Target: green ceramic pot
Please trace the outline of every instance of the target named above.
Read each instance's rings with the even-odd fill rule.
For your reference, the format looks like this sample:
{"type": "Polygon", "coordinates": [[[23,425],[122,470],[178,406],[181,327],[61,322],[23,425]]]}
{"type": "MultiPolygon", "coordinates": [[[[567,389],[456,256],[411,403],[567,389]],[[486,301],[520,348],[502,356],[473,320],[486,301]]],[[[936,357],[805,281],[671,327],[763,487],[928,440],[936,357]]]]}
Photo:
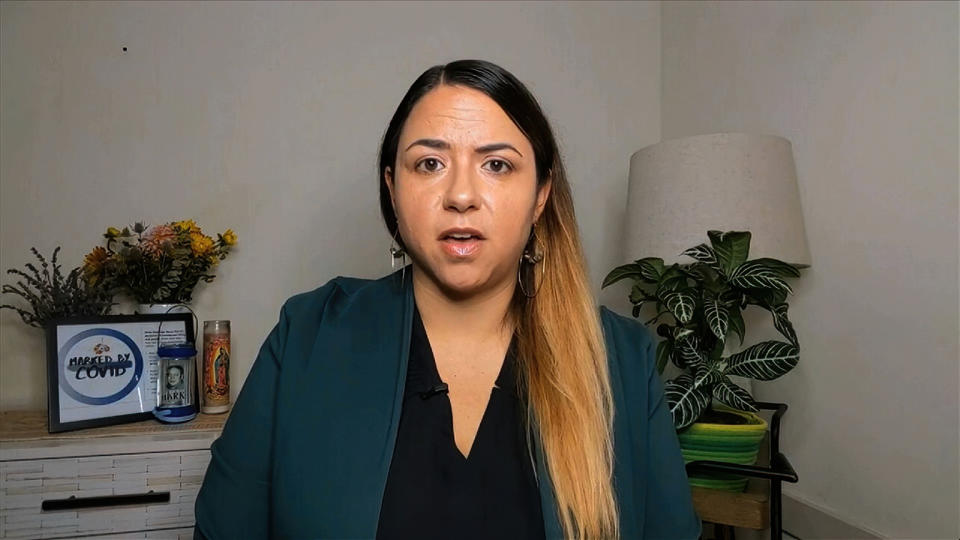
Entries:
{"type": "MultiPolygon", "coordinates": [[[[721,423],[697,422],[677,434],[685,462],[707,460],[749,465],[756,463],[760,445],[768,427],[767,422],[756,414],[723,407],[714,407],[716,411],[741,418],[743,423],[721,423]]],[[[712,473],[706,474],[691,475],[689,479],[691,486],[737,492],[743,492],[749,479],[743,476],[727,474],[712,473]]]]}

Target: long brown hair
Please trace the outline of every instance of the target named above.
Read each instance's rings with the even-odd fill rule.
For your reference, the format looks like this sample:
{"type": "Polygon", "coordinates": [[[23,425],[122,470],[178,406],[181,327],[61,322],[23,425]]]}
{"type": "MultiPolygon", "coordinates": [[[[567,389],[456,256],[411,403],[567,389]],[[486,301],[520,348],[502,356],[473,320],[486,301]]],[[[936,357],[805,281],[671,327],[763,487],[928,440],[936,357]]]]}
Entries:
{"type": "Polygon", "coordinates": [[[539,275],[536,297],[529,298],[516,287],[510,310],[516,323],[518,380],[527,409],[527,434],[534,418],[538,427],[562,525],[567,537],[586,538],[619,537],[617,502],[613,486],[613,454],[612,431],[614,411],[603,334],[582,251],[570,188],[552,129],[535,98],[517,78],[498,65],[482,60],[462,60],[430,68],[418,77],[402,99],[383,137],[379,162],[380,206],[389,233],[403,246],[385,178],[386,168],[394,170],[401,130],[414,105],[428,92],[441,84],[461,86],[479,90],[497,102],[529,140],[534,150],[538,188],[551,181],[549,196],[535,231],[546,258],[535,267],[522,265],[527,275],[539,275]]]}

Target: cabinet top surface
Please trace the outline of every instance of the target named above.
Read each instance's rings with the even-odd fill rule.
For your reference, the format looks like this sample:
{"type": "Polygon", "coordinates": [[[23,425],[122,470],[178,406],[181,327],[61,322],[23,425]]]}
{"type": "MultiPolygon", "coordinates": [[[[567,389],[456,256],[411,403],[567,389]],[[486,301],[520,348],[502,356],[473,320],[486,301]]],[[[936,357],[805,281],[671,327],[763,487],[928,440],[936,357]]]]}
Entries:
{"type": "Polygon", "coordinates": [[[0,411],[0,443],[24,441],[49,441],[117,437],[143,435],[184,433],[220,432],[229,414],[198,414],[195,419],[181,424],[165,424],[153,419],[117,425],[84,429],[52,434],[47,432],[47,411],[0,411]]]}

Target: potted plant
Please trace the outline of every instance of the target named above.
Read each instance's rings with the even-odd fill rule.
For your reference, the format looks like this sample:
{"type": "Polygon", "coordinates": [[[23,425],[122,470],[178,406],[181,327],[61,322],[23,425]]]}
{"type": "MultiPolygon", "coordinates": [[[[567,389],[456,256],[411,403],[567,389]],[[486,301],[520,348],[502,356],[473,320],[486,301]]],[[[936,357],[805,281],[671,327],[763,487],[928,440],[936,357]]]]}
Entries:
{"type": "Polygon", "coordinates": [[[104,235],[106,246],[96,246],[86,257],[83,269],[85,277],[90,284],[100,284],[131,297],[138,302],[140,313],[166,313],[179,304],[189,304],[198,281],[211,282],[216,277],[210,270],[224,259],[237,241],[236,234],[229,229],[213,238],[204,234],[192,219],[150,226],[138,222],[131,228],[108,228],[104,235]]]}
{"type": "Polygon", "coordinates": [[[30,249],[40,264],[40,269],[30,262],[25,265],[26,270],[8,269],[6,273],[20,276],[14,285],[4,284],[1,293],[19,296],[27,302],[29,309],[8,304],[3,304],[0,309],[5,308],[16,311],[25,324],[39,328],[44,328],[48,322],[56,319],[76,316],[103,315],[108,313],[114,304],[112,300],[113,296],[110,290],[98,284],[91,284],[82,279],[82,270],[78,266],[64,276],[58,263],[58,256],[60,249],[59,245],[54,251],[49,263],[34,247],[30,249]]]}
{"type": "MultiPolygon", "coordinates": [[[[652,302],[657,313],[644,324],[656,326],[656,333],[663,338],[656,350],[657,369],[662,373],[667,363],[672,362],[681,372],[664,386],[666,397],[686,461],[707,459],[745,464],[754,464],[767,424],[758,414],[752,395],[731,380],[732,375],[767,381],[780,377],[795,367],[799,359],[799,343],[788,313],[786,295],[793,292],[786,279],[800,277],[799,266],[770,258],[748,259],[751,235],[748,231],[711,231],[707,233],[710,241],[683,251],[695,262],[666,266],[662,258],[646,257],[614,269],[604,278],[603,288],[626,278],[633,281],[630,297],[634,317],[639,317],[643,306],[652,302]],[[742,312],[751,304],[771,312],[774,325],[787,341],[763,341],[724,357],[729,335],[735,334],[743,346],[745,327],[742,312]]],[[[746,477],[691,477],[692,485],[740,491],[746,486],[746,477]]]]}

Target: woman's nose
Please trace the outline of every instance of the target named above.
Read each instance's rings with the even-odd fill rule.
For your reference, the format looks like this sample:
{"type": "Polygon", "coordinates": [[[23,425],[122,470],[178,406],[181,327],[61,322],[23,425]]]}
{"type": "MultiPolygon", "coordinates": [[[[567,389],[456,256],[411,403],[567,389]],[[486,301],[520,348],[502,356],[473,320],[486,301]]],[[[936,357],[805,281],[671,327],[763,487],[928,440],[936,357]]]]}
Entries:
{"type": "Polygon", "coordinates": [[[446,189],[444,195],[444,208],[461,212],[479,208],[479,198],[477,182],[480,181],[473,172],[467,167],[453,167],[449,175],[446,189]]]}

